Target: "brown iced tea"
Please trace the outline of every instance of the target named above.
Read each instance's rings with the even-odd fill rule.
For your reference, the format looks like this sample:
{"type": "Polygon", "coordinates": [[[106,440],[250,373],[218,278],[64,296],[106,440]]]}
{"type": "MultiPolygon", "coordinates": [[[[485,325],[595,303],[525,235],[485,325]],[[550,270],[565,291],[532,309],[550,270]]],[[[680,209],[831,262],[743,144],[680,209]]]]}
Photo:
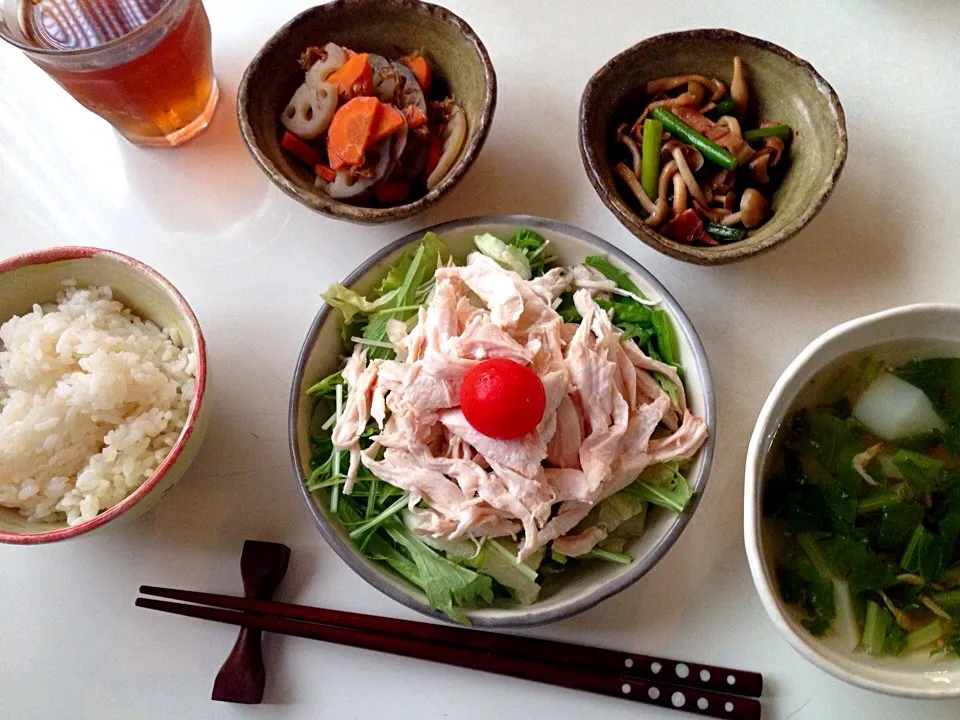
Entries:
{"type": "Polygon", "coordinates": [[[211,29],[201,0],[21,0],[19,19],[24,38],[40,52],[27,54],[83,105],[109,121],[132,142],[150,145],[177,145],[206,127],[216,103],[217,91],[211,63],[211,29]],[[65,52],[44,53],[44,49],[65,52]]]}

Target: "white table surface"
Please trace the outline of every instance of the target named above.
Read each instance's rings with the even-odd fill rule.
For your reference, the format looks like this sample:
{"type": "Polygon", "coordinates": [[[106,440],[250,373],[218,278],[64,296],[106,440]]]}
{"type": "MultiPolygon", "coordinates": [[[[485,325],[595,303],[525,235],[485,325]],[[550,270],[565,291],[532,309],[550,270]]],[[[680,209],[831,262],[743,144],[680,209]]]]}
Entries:
{"type": "Polygon", "coordinates": [[[749,576],[741,535],[743,465],[747,440],[760,405],[779,373],[807,342],[839,321],[886,307],[923,300],[960,301],[956,244],[960,226],[956,187],[960,155],[958,100],[960,14],[952,0],[806,0],[773,11],[756,2],[447,0],[482,36],[498,72],[499,102],[491,134],[476,166],[448,198],[424,216],[391,226],[359,227],[324,219],[281,194],[254,165],[240,139],[233,106],[243,67],[275,29],[309,3],[288,0],[258,3],[208,0],[221,102],[210,130],[186,147],[171,151],[137,149],[82,109],[14,49],[0,47],[0,254],[60,244],[93,244],[129,253],[163,272],[188,297],[206,333],[211,361],[213,420],[199,457],[187,475],[153,512],[130,524],[107,528],[82,541],[38,547],[0,546],[0,719],[253,718],[356,718],[489,720],[493,718],[680,718],[676,713],[612,699],[297,639],[270,637],[265,641],[269,677],[264,706],[244,707],[210,702],[212,679],[236,637],[234,628],[136,610],[132,601],[141,582],[238,593],[240,548],[245,537],[284,542],[294,551],[280,599],[408,618],[416,616],[368,586],[328,549],[315,529],[291,473],[285,414],[294,362],[323,290],[386,242],[427,224],[470,215],[524,212],[554,217],[594,231],[632,254],[666,284],[690,316],[708,350],[718,395],[719,439],[707,495],[685,533],[665,559],[634,587],[576,618],[532,631],[542,636],[758,670],[765,674],[765,717],[801,719],[956,717],[960,702],[928,703],[887,698],[847,686],[805,662],[775,631],[759,603],[749,576]],[[840,185],[824,210],[798,238],[764,257],[720,269],[676,263],[639,243],[603,207],[584,174],[577,147],[577,101],[587,78],[616,52],[656,32],[723,25],[772,40],[808,59],[833,84],[846,108],[851,151],[840,185]]]}

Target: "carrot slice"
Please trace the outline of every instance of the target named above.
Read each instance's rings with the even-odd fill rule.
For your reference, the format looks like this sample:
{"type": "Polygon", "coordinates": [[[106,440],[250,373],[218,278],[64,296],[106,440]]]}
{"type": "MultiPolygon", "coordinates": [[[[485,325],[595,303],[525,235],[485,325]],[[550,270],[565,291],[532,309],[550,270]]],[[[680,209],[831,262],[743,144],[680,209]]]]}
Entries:
{"type": "Polygon", "coordinates": [[[384,204],[394,204],[404,202],[407,198],[411,188],[410,183],[397,181],[385,181],[377,184],[374,188],[374,195],[377,201],[384,204]]]}
{"type": "Polygon", "coordinates": [[[298,137],[289,131],[285,131],[284,135],[281,142],[281,146],[296,157],[301,161],[311,167],[321,162],[321,159],[317,152],[298,137]]]}
{"type": "Polygon", "coordinates": [[[349,95],[353,97],[372,94],[372,69],[369,63],[367,53],[360,53],[352,56],[339,68],[329,76],[328,82],[337,86],[339,95],[349,95]]]}
{"type": "Polygon", "coordinates": [[[433,137],[428,149],[427,160],[425,172],[427,178],[438,165],[443,153],[443,148],[444,142],[442,137],[433,137]]]}
{"type": "Polygon", "coordinates": [[[369,145],[371,132],[376,122],[381,103],[374,97],[363,96],[349,100],[336,111],[328,131],[327,140],[327,152],[331,168],[337,171],[347,165],[356,165],[362,163],[365,151],[369,145]]]}
{"type": "Polygon", "coordinates": [[[330,167],[321,163],[317,163],[314,167],[314,171],[317,176],[328,182],[332,182],[336,180],[336,172],[330,167]]]}
{"type": "Polygon", "coordinates": [[[410,129],[414,130],[426,124],[428,120],[425,114],[415,105],[411,104],[404,107],[401,111],[410,129]]]}
{"type": "Polygon", "coordinates": [[[412,55],[401,58],[400,62],[408,67],[413,73],[421,89],[425,94],[428,90],[431,82],[432,74],[426,59],[419,55],[412,55]]]}
{"type": "Polygon", "coordinates": [[[380,111],[371,133],[368,145],[372,145],[376,143],[400,129],[404,123],[404,117],[394,106],[386,103],[381,103],[380,111]]]}

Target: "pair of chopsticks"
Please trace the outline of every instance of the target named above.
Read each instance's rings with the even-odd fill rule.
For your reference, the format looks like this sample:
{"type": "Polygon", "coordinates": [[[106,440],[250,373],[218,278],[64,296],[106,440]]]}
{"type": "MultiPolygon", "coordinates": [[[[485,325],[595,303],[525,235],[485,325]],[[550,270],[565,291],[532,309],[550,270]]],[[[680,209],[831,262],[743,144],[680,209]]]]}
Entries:
{"type": "Polygon", "coordinates": [[[606,695],[711,717],[751,720],[760,718],[761,675],[757,673],[545,640],[263,600],[141,585],[140,594],[184,602],[139,598],[135,602],[139,607],[259,630],[384,652],[606,695]]]}

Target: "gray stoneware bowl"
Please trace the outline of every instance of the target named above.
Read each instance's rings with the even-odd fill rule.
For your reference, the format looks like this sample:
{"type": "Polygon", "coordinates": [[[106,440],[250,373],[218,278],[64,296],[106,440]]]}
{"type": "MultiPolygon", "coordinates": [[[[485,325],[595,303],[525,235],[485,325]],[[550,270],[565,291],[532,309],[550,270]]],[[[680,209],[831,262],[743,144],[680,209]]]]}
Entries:
{"type": "Polygon", "coordinates": [[[238,92],[237,109],[241,134],[256,163],[284,193],[319,213],[352,222],[374,224],[404,219],[420,213],[449,192],[466,173],[483,147],[495,109],[497,89],[495,72],[483,43],[465,21],[444,8],[417,0],[338,0],[305,10],[277,31],[257,54],[244,73],[238,92]],[[436,187],[411,202],[391,207],[364,207],[339,201],[314,188],[314,176],[280,148],[283,131],[279,115],[304,77],[297,60],[306,47],[332,41],[359,51],[375,52],[392,59],[422,48],[433,72],[434,83],[446,88],[464,110],[467,121],[467,136],[458,161],[436,187]]]}
{"type": "MultiPolygon", "coordinates": [[[[546,588],[538,601],[530,606],[501,605],[466,611],[472,623],[478,626],[533,626],[572,616],[623,590],[647,573],[674,544],[695,510],[706,486],[716,435],[714,394],[706,355],[692,324],[672,296],[650,273],[624,253],[594,235],[558,221],[523,215],[502,215],[456,220],[409,234],[377,252],[353,272],[343,283],[363,293],[373,288],[397,259],[428,230],[438,233],[456,255],[463,256],[473,247],[473,236],[487,231],[507,238],[518,226],[534,229],[551,242],[551,251],[564,264],[579,263],[590,254],[605,254],[615,264],[629,272],[639,287],[651,297],[660,298],[672,320],[692,411],[706,420],[709,438],[694,460],[688,477],[695,496],[681,516],[659,508],[652,509],[648,529],[625,550],[635,559],[631,565],[601,564],[580,567],[554,585],[546,588]]],[[[336,315],[324,304],[307,334],[296,368],[289,408],[289,435],[295,480],[324,539],[353,570],[383,593],[414,610],[442,620],[446,617],[432,610],[422,593],[388,569],[360,555],[343,526],[329,514],[328,495],[308,492],[303,483],[310,456],[309,430],[312,406],[304,391],[319,378],[335,371],[341,363],[342,347],[336,315]]]]}
{"type": "Polygon", "coordinates": [[[622,52],[607,63],[589,80],[581,99],[579,123],[580,150],[586,172],[601,200],[624,226],[644,243],[675,259],[702,265],[715,265],[737,261],[767,251],[793,237],[819,212],[831,193],[839,177],[847,155],[847,138],[844,112],[834,89],[808,62],[772,43],[725,29],[702,29],[656,35],[622,52]],[[659,77],[694,72],[730,81],[733,55],[742,57],[749,89],[751,107],[758,108],[758,116],[788,123],[795,132],[789,155],[789,167],[772,200],[772,216],[740,242],[714,247],[693,247],[679,243],[647,226],[638,212],[639,207],[627,189],[611,173],[623,150],[614,146],[613,130],[618,122],[632,122],[642,110],[645,82],[659,77]]]}

